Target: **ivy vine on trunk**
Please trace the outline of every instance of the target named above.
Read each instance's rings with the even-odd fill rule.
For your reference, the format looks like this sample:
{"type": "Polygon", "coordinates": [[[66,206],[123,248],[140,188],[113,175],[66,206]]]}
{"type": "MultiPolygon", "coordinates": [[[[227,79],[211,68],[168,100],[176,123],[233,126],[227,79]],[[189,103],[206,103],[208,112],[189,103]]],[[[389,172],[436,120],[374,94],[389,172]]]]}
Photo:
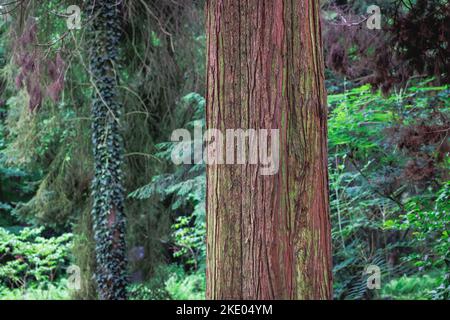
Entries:
{"type": "Polygon", "coordinates": [[[96,0],[87,8],[90,22],[90,39],[89,43],[91,80],[94,88],[94,93],[92,105],[92,116],[93,120],[92,137],[94,156],[94,177],[92,185],[93,201],[92,213],[94,225],[96,259],[97,267],[95,276],[100,299],[125,299],[127,279],[126,275],[125,228],[124,203],[124,193],[122,173],[123,155],[123,142],[120,131],[121,104],[118,98],[118,79],[115,67],[118,56],[118,47],[120,36],[120,3],[115,0],[96,0]]]}

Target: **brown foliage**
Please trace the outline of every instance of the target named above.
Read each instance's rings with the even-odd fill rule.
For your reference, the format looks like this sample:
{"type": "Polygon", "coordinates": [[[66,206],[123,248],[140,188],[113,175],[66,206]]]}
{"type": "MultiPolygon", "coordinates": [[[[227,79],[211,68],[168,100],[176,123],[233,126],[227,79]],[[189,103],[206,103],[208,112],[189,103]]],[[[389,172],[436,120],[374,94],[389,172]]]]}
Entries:
{"type": "Polygon", "coordinates": [[[383,2],[379,4],[382,16],[382,30],[371,30],[366,27],[365,12],[357,14],[353,8],[347,5],[337,5],[337,1],[333,1],[325,8],[324,12],[334,12],[338,14],[332,19],[324,19],[324,39],[327,67],[339,74],[359,82],[372,84],[374,89],[379,88],[386,93],[395,85],[403,85],[413,76],[434,76],[441,83],[449,83],[450,57],[450,2],[419,0],[409,8],[396,1],[389,3],[383,2]]]}

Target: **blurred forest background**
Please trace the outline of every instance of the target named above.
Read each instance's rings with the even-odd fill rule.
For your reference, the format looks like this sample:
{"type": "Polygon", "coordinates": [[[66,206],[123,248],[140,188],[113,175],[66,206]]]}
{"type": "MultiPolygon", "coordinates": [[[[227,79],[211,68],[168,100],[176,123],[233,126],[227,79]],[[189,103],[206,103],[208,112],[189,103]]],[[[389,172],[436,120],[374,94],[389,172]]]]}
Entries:
{"type": "MultiPolygon", "coordinates": [[[[333,248],[334,295],[336,299],[450,299],[450,216],[449,137],[450,3],[444,0],[367,1],[324,0],[322,4],[322,29],[324,40],[329,111],[329,169],[333,248]],[[382,272],[381,289],[368,290],[365,267],[376,264],[382,272]],[[381,8],[382,28],[372,30],[366,27],[367,7],[375,4],[381,8]]],[[[92,90],[87,69],[85,16],[80,30],[68,30],[65,15],[68,5],[84,5],[83,1],[3,1],[0,33],[0,299],[88,299],[96,297],[93,275],[94,261],[90,186],[93,176],[90,109],[92,90]],[[79,266],[81,273],[81,289],[68,287],[68,266],[79,266]]],[[[204,126],[205,92],[205,35],[203,1],[159,0],[126,0],[123,8],[122,37],[120,47],[120,97],[126,110],[121,125],[125,143],[125,173],[128,258],[131,283],[128,288],[130,299],[205,299],[205,169],[203,165],[174,166],[170,159],[173,144],[168,141],[175,128],[191,128],[200,122],[204,126]]]]}

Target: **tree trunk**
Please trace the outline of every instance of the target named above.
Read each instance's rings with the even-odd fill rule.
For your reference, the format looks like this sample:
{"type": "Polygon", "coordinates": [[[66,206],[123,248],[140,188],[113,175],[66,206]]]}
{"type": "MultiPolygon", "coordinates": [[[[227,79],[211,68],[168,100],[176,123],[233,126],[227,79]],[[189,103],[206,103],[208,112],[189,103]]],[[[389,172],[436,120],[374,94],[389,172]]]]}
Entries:
{"type": "Polygon", "coordinates": [[[255,164],[235,165],[207,165],[207,299],[332,299],[332,285],[331,236],[329,214],[327,161],[327,109],[318,0],[209,0],[206,7],[207,15],[207,128],[215,128],[223,132],[227,129],[279,129],[280,144],[279,153],[279,172],[273,175],[261,175],[260,166],[255,164]]]}
{"type": "Polygon", "coordinates": [[[95,249],[97,268],[95,275],[99,299],[126,299],[126,271],[124,197],[121,166],[123,165],[123,144],[119,124],[121,108],[117,92],[117,74],[115,68],[118,52],[118,44],[120,36],[119,2],[115,0],[97,0],[92,2],[87,11],[91,21],[90,34],[90,72],[94,93],[92,108],[93,128],[92,139],[94,151],[94,180],[92,184],[93,205],[92,212],[94,225],[95,249]]]}

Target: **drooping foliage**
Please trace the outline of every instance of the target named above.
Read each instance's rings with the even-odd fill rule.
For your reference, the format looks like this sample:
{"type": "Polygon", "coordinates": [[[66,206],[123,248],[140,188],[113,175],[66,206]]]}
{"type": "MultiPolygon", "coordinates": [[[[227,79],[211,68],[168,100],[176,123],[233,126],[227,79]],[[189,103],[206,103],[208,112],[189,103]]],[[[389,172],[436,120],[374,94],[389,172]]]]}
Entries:
{"type": "MultiPolygon", "coordinates": [[[[150,183],[132,192],[129,197],[142,200],[151,198],[155,201],[169,201],[171,210],[174,214],[175,222],[172,226],[172,233],[170,241],[173,247],[172,252],[175,258],[194,271],[204,270],[205,266],[206,250],[205,243],[206,229],[205,198],[206,194],[205,175],[205,164],[186,164],[178,167],[170,167],[171,171],[155,176],[150,183]]],[[[183,156],[193,159],[195,145],[201,145],[203,141],[195,140],[202,137],[194,137],[194,128],[205,129],[205,121],[203,116],[205,111],[205,99],[197,93],[191,93],[183,97],[176,112],[180,127],[190,129],[192,141],[184,141],[191,152],[183,156]]],[[[170,163],[173,155],[181,147],[175,142],[164,142],[157,145],[159,151],[155,154],[162,161],[170,163]]]]}
{"type": "MultiPolygon", "coordinates": [[[[92,277],[95,269],[94,240],[92,230],[90,185],[93,178],[93,160],[90,134],[92,117],[90,113],[93,88],[89,75],[88,38],[87,34],[91,21],[87,16],[88,10],[81,1],[49,1],[44,4],[31,1],[10,11],[10,19],[2,25],[2,45],[5,65],[2,69],[4,108],[2,115],[5,125],[5,147],[2,151],[3,159],[8,166],[8,175],[3,176],[10,181],[12,170],[21,175],[31,172],[33,185],[25,181],[24,192],[31,194],[22,201],[14,203],[11,209],[22,224],[44,225],[57,232],[74,231],[74,263],[81,268],[82,288],[74,293],[77,298],[94,298],[98,295],[92,277]],[[42,102],[33,114],[29,112],[29,94],[26,87],[16,88],[15,79],[21,72],[22,66],[13,60],[17,40],[32,24],[26,21],[35,21],[35,42],[24,49],[39,50],[39,57],[46,56],[48,60],[34,60],[42,65],[45,72],[35,78],[42,87],[42,102]],[[64,63],[64,88],[58,101],[53,100],[47,89],[52,83],[46,67],[56,60],[58,53],[64,63]],[[82,9],[81,30],[67,30],[64,14],[68,5],[78,4],[82,9]],[[36,21],[28,17],[39,17],[36,21]]],[[[203,88],[203,33],[201,24],[191,24],[190,21],[202,21],[202,1],[177,3],[169,1],[126,1],[121,10],[123,36],[120,43],[120,68],[115,69],[122,81],[118,88],[120,101],[124,108],[121,128],[124,139],[125,154],[123,171],[125,191],[130,192],[148,183],[154,175],[164,170],[167,165],[153,156],[156,144],[167,139],[177,122],[175,111],[178,99],[186,93],[203,88]]],[[[129,197],[126,201],[128,224],[129,269],[132,281],[146,281],[152,278],[166,261],[173,258],[168,250],[173,216],[165,204],[148,199],[138,201],[129,197]]],[[[2,189],[14,186],[10,183],[2,189]]]]}

